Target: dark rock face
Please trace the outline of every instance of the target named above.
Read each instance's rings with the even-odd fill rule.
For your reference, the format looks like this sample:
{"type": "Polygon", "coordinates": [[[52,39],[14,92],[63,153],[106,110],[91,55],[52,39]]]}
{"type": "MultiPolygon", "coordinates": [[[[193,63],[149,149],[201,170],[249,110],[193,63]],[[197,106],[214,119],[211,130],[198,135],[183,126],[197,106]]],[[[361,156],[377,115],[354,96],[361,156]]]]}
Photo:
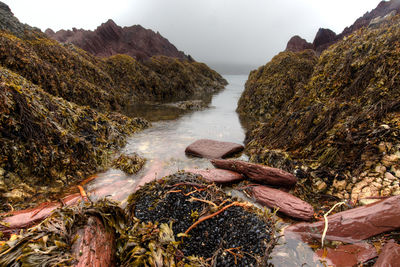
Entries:
{"type": "MultiPolygon", "coordinates": [[[[321,260],[326,261],[327,266],[356,266],[377,257],[377,253],[375,247],[367,243],[358,243],[356,244],[342,245],[336,248],[326,248],[327,252],[324,251],[324,249],[318,250],[316,253],[321,260]],[[323,254],[326,253],[326,256],[323,254]]],[[[389,266],[388,264],[384,266],[389,266]]]]}
{"type": "Polygon", "coordinates": [[[328,29],[320,28],[317,33],[313,42],[313,48],[319,53],[320,53],[336,41],[337,35],[332,30],[328,29]]]}
{"type": "Polygon", "coordinates": [[[23,37],[27,33],[34,31],[38,34],[40,33],[40,30],[29,26],[29,25],[21,23],[14,15],[9,7],[9,6],[2,2],[0,2],[0,30],[4,30],[9,32],[19,37],[23,37]]]}
{"type": "Polygon", "coordinates": [[[240,173],[249,178],[261,182],[272,185],[289,186],[296,184],[297,178],[293,175],[285,171],[275,168],[273,168],[258,164],[235,160],[219,160],[215,159],[211,161],[213,165],[217,168],[225,169],[240,173]]]}
{"type": "Polygon", "coordinates": [[[219,169],[211,169],[207,170],[193,169],[189,169],[184,171],[200,175],[205,179],[208,181],[218,183],[229,183],[239,181],[244,179],[244,177],[240,174],[232,171],[219,169]]]}
{"type": "MultiPolygon", "coordinates": [[[[384,232],[391,231],[400,228],[400,196],[395,196],[386,200],[373,204],[352,209],[334,214],[327,217],[328,218],[329,226],[326,235],[326,240],[333,240],[351,243],[360,241],[384,232]]],[[[301,223],[290,226],[285,229],[285,236],[288,238],[292,237],[301,238],[305,241],[308,241],[314,238],[320,241],[325,224],[324,220],[313,223],[301,223]]]]}
{"type": "MultiPolygon", "coordinates": [[[[329,29],[324,29],[320,28],[314,40],[312,49],[313,49],[319,54],[321,53],[331,45],[363,27],[367,27],[371,22],[373,20],[379,17],[383,17],[389,14],[393,11],[400,12],[400,0],[392,0],[390,1],[383,1],[379,3],[377,7],[356,20],[353,25],[345,28],[342,33],[337,35],[329,29]]],[[[298,36],[293,36],[289,41],[287,45],[286,51],[292,51],[297,52],[305,50],[311,48],[301,40],[304,40],[298,36]],[[287,49],[290,47],[292,49],[287,49]]]]}
{"type": "Polygon", "coordinates": [[[395,240],[391,240],[387,243],[386,243],[381,252],[376,263],[375,263],[374,267],[392,267],[399,266],[400,260],[400,245],[399,245],[393,241],[395,240]]]}
{"type": "Polygon", "coordinates": [[[207,139],[200,139],[191,144],[186,148],[185,153],[192,156],[212,159],[225,158],[233,155],[242,151],[244,148],[242,145],[230,142],[224,142],[207,139]]]}
{"type": "Polygon", "coordinates": [[[161,55],[183,59],[189,59],[183,52],[177,50],[176,47],[158,33],[153,32],[152,30],[146,29],[139,25],[135,25],[130,27],[119,27],[113,20],[109,20],[100,26],[94,31],[73,28],[73,30],[62,30],[55,32],[48,28],[45,33],[50,37],[63,43],[71,43],[89,52],[94,55],[101,57],[108,57],[117,54],[126,54],[140,60],[146,59],[156,55],[161,55]]]}
{"type": "Polygon", "coordinates": [[[278,212],[280,212],[286,215],[294,218],[308,221],[312,219],[314,214],[314,210],[312,206],[304,201],[288,193],[275,189],[264,186],[256,186],[251,189],[252,196],[255,198],[257,202],[270,208],[279,208],[278,212]]]}
{"type": "Polygon", "coordinates": [[[287,44],[285,51],[298,52],[309,49],[313,49],[313,44],[312,44],[308,42],[304,39],[297,35],[291,38],[287,44]]]}

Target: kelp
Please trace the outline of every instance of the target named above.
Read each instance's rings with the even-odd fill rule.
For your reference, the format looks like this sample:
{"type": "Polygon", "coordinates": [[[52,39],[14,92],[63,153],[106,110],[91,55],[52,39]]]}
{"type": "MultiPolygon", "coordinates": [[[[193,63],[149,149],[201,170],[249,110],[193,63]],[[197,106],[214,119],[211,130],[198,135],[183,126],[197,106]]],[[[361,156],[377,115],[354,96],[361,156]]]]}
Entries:
{"type": "MultiPolygon", "coordinates": [[[[127,209],[129,218],[137,218],[143,223],[151,225],[163,225],[168,228],[170,244],[166,247],[164,246],[158,253],[161,262],[172,262],[178,266],[185,264],[193,264],[194,259],[197,266],[266,266],[269,254],[276,242],[274,218],[259,210],[250,204],[241,202],[229,197],[219,188],[214,184],[210,184],[190,173],[178,173],[157,181],[147,184],[129,198],[127,209]],[[175,251],[172,258],[167,251],[171,249],[175,251]]],[[[129,258],[131,262],[150,256],[142,253],[129,258]]],[[[130,247],[132,251],[142,250],[140,245],[130,247]]]]}
{"type": "MultiPolygon", "coordinates": [[[[299,87],[293,96],[289,96],[276,114],[267,120],[258,120],[262,122],[252,131],[247,133],[246,148],[252,160],[269,164],[270,153],[276,151],[287,153],[293,162],[289,167],[292,172],[297,165],[306,165],[322,175],[325,180],[339,176],[351,178],[383,161],[386,154],[397,155],[399,148],[400,77],[398,72],[400,61],[400,16],[384,20],[382,24],[373,28],[363,28],[333,45],[320,56],[312,74],[304,86],[299,87]],[[378,149],[381,143],[389,143],[391,148],[383,153],[378,149]]],[[[260,105],[257,110],[268,109],[259,104],[275,101],[268,87],[263,86],[263,79],[257,80],[255,73],[251,73],[249,83],[270,93],[260,94],[260,100],[254,99],[254,106],[260,105]]],[[[399,161],[384,165],[389,169],[393,166],[398,166],[399,161]]],[[[280,76],[285,74],[290,70],[282,69],[280,76]]],[[[268,79],[274,79],[275,75],[270,75],[268,79]]],[[[298,82],[305,82],[302,77],[298,82]]]]}
{"type": "Polygon", "coordinates": [[[38,225],[13,236],[7,241],[0,241],[0,266],[70,266],[78,264],[83,265],[93,260],[107,261],[108,266],[268,266],[268,256],[277,241],[275,234],[275,217],[270,213],[260,210],[249,204],[230,198],[214,184],[210,184],[201,178],[189,173],[178,173],[146,185],[129,197],[128,206],[123,210],[114,202],[103,200],[96,203],[84,202],[74,206],[57,209],[52,215],[38,225]],[[102,247],[107,247],[106,253],[102,253],[102,247]]]}
{"type": "MultiPolygon", "coordinates": [[[[6,172],[4,181],[10,190],[17,187],[23,183],[34,187],[58,185],[60,187],[73,183],[110,165],[112,152],[126,144],[126,137],[148,126],[147,122],[141,119],[128,117],[115,113],[104,114],[96,111],[87,106],[80,106],[60,98],[55,97],[16,74],[0,66],[0,138],[2,145],[0,149],[0,165],[6,172]]],[[[22,204],[22,199],[16,199],[15,203],[22,204]]]]}
{"type": "Polygon", "coordinates": [[[138,172],[144,165],[146,161],[146,160],[142,158],[138,155],[135,153],[131,155],[125,155],[123,154],[121,155],[113,161],[112,166],[125,172],[126,173],[131,175],[138,172]]]}

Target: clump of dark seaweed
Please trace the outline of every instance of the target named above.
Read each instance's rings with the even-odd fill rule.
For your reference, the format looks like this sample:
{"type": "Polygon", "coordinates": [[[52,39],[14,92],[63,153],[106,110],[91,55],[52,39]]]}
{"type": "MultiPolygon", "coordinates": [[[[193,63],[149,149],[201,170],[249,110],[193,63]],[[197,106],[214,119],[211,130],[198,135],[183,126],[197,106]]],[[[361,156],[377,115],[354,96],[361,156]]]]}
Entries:
{"type": "Polygon", "coordinates": [[[127,207],[130,217],[134,217],[143,222],[154,224],[165,224],[170,226],[175,239],[180,242],[175,260],[185,262],[191,259],[198,259],[206,266],[266,266],[268,256],[276,241],[274,235],[274,223],[272,219],[263,215],[249,204],[237,201],[229,197],[219,188],[213,184],[209,184],[193,175],[188,173],[178,173],[146,185],[140,190],[131,196],[127,207]]]}
{"type": "Polygon", "coordinates": [[[131,155],[127,155],[123,154],[121,155],[113,161],[112,166],[115,168],[120,169],[126,173],[131,175],[138,172],[143,166],[145,164],[146,160],[142,158],[138,155],[135,153],[131,155]]]}

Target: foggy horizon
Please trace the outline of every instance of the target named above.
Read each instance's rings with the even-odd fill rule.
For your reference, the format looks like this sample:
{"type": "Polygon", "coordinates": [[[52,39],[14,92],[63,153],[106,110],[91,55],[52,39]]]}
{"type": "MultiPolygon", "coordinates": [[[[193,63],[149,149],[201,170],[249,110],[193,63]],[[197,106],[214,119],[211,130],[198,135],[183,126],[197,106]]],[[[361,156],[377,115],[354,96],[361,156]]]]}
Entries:
{"type": "Polygon", "coordinates": [[[343,0],[329,2],[317,0],[291,0],[275,1],[249,0],[245,1],[235,0],[206,0],[202,1],[188,0],[171,0],[167,1],[157,0],[115,0],[111,6],[108,1],[54,1],[2,0],[9,6],[16,17],[22,22],[39,28],[43,31],[49,28],[55,31],[62,29],[66,30],[74,28],[89,30],[94,30],[110,18],[121,27],[139,25],[159,33],[184,53],[192,56],[195,60],[206,63],[218,70],[223,66],[230,66],[233,72],[240,69],[253,69],[265,64],[274,56],[285,49],[288,41],[293,35],[298,35],[310,42],[312,42],[319,28],[329,28],[338,34],[346,27],[352,25],[355,20],[374,8],[379,4],[380,0],[355,0],[350,2],[343,0]]]}

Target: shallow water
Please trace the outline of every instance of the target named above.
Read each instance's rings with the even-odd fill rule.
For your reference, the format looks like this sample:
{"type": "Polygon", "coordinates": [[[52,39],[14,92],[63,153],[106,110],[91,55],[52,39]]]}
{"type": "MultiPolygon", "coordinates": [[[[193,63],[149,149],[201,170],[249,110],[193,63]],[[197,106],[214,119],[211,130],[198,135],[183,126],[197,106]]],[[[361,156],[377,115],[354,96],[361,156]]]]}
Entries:
{"type": "MultiPolygon", "coordinates": [[[[128,154],[137,153],[148,160],[145,166],[137,175],[127,176],[121,171],[112,169],[104,173],[98,175],[98,178],[87,184],[86,189],[90,194],[92,200],[108,196],[125,204],[127,196],[137,187],[139,180],[145,176],[149,179],[158,178],[189,168],[213,168],[208,159],[195,158],[186,156],[184,152],[186,147],[196,140],[204,138],[238,143],[242,144],[245,137],[245,132],[240,123],[236,112],[237,102],[243,90],[247,75],[224,76],[229,83],[224,90],[213,97],[209,107],[203,110],[186,113],[179,109],[163,104],[156,105],[144,104],[130,108],[134,114],[142,116],[150,120],[161,120],[152,123],[152,127],[136,134],[128,140],[128,144],[120,153],[128,154]]],[[[275,266],[316,266],[313,259],[313,251],[309,246],[299,241],[293,240],[286,242],[283,237],[280,241],[281,245],[276,246],[273,252],[271,262],[275,266]]],[[[242,154],[241,159],[247,160],[246,156],[242,154]]]]}

